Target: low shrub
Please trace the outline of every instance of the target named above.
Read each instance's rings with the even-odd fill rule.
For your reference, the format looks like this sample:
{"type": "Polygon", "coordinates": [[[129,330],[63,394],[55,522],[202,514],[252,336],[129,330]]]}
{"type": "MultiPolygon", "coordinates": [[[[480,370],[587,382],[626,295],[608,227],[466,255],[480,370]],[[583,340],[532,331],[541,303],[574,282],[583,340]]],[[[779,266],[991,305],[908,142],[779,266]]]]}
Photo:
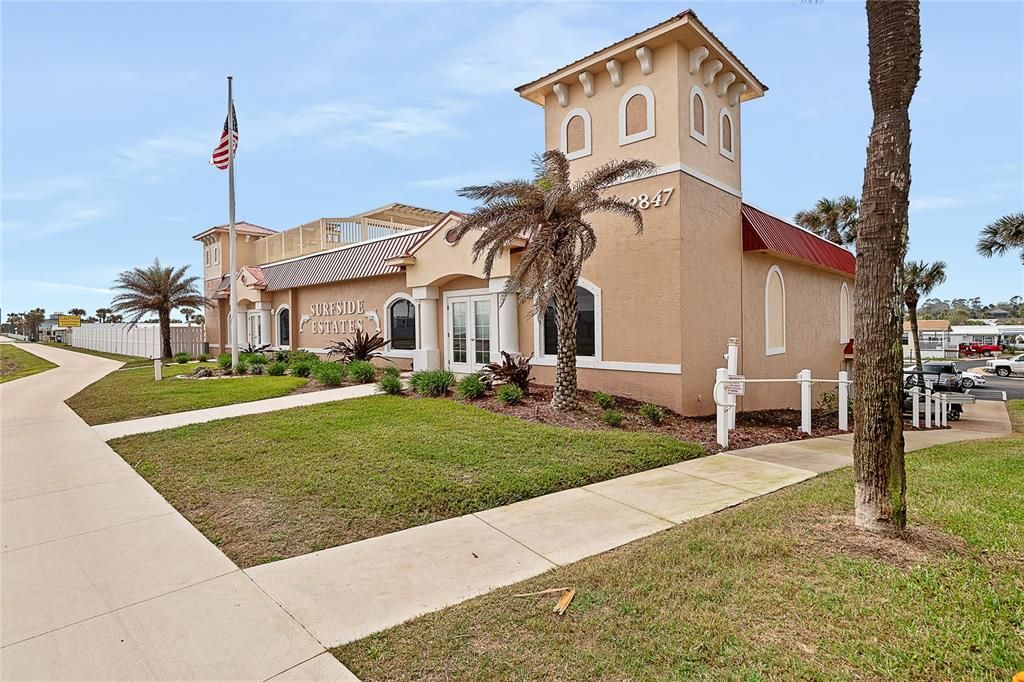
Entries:
{"type": "Polygon", "coordinates": [[[178,352],[173,357],[174,361],[179,364],[186,364],[191,360],[191,356],[185,352],[178,352]]]}
{"type": "Polygon", "coordinates": [[[315,362],[308,360],[303,360],[296,362],[292,362],[291,365],[292,374],[301,377],[309,377],[312,372],[318,365],[324,363],[315,362]]]}
{"type": "Polygon", "coordinates": [[[511,354],[505,351],[501,351],[502,361],[489,363],[483,368],[481,377],[485,384],[489,386],[497,384],[511,383],[517,385],[525,393],[529,393],[530,374],[532,369],[531,365],[532,355],[526,356],[519,354],[511,354]]]}
{"type": "Polygon", "coordinates": [[[217,361],[218,366],[222,369],[227,369],[231,367],[232,362],[232,358],[230,353],[223,353],[218,356],[217,361]]]}
{"type": "Polygon", "coordinates": [[[320,383],[330,386],[335,386],[339,385],[343,382],[345,375],[343,368],[338,363],[319,363],[312,371],[313,375],[320,383]]]}
{"type": "Polygon", "coordinates": [[[284,375],[287,369],[287,363],[280,361],[276,361],[269,364],[267,368],[267,374],[274,376],[280,376],[284,375]]]}
{"type": "Polygon", "coordinates": [[[410,385],[415,392],[419,394],[434,397],[440,397],[446,395],[455,384],[455,378],[454,374],[446,370],[436,369],[438,370],[422,370],[413,373],[410,378],[410,385]]]}
{"type": "Polygon", "coordinates": [[[196,358],[200,362],[207,362],[210,358],[209,354],[203,353],[196,358]]]}
{"type": "Polygon", "coordinates": [[[614,409],[607,409],[603,415],[603,419],[606,424],[614,428],[619,427],[623,421],[623,417],[622,413],[614,409]]]}
{"type": "Polygon", "coordinates": [[[495,394],[496,399],[500,402],[506,405],[514,405],[522,402],[525,394],[521,388],[515,384],[507,383],[499,387],[495,394]]]}
{"type": "Polygon", "coordinates": [[[387,376],[400,377],[401,372],[398,367],[392,365],[388,365],[381,370],[382,375],[387,376]]]}
{"type": "Polygon", "coordinates": [[[284,350],[276,350],[275,353],[275,361],[287,363],[290,357],[290,351],[284,350]]]}
{"type": "Polygon", "coordinates": [[[392,395],[398,395],[402,393],[403,389],[402,383],[399,375],[385,372],[378,383],[378,387],[381,392],[392,395]]]}
{"type": "Polygon", "coordinates": [[[266,363],[252,363],[249,372],[253,375],[264,375],[266,368],[266,363]]]}
{"type": "Polygon", "coordinates": [[[295,351],[291,351],[288,355],[288,362],[292,365],[303,362],[319,362],[319,357],[313,352],[302,350],[295,351]]]}
{"type": "Polygon", "coordinates": [[[208,367],[198,366],[191,372],[191,376],[198,378],[203,378],[212,376],[212,370],[208,367]]]}
{"type": "Polygon", "coordinates": [[[599,391],[597,391],[592,394],[592,398],[597,405],[603,409],[607,410],[614,407],[615,401],[614,397],[607,393],[599,391]]]}
{"type": "Polygon", "coordinates": [[[485,383],[479,375],[473,374],[465,377],[459,381],[456,388],[456,392],[459,397],[466,400],[473,400],[482,397],[486,391],[485,383]]]}
{"type": "Polygon", "coordinates": [[[267,357],[261,353],[245,353],[240,356],[245,358],[251,365],[262,364],[266,364],[269,362],[267,357]]]}
{"type": "Polygon", "coordinates": [[[347,364],[349,378],[354,382],[363,384],[375,382],[377,373],[376,368],[371,362],[362,360],[353,360],[347,364]]]}
{"type": "Polygon", "coordinates": [[[244,359],[240,358],[236,364],[234,369],[236,374],[241,375],[245,374],[250,370],[250,365],[248,361],[244,359]]]}
{"type": "Polygon", "coordinates": [[[639,409],[640,415],[653,425],[658,425],[662,423],[664,419],[664,410],[658,405],[651,403],[644,403],[639,409]]]}

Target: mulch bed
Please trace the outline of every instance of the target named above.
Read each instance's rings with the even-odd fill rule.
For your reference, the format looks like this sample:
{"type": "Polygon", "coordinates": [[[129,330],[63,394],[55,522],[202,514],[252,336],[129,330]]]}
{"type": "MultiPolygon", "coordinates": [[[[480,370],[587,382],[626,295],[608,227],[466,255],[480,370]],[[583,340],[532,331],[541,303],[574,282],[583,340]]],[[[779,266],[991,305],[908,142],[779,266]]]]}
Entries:
{"type": "MultiPolygon", "coordinates": [[[[837,414],[814,410],[812,416],[812,435],[799,431],[800,411],[791,409],[774,409],[737,413],[737,429],[730,433],[730,449],[738,449],[773,443],[792,441],[840,434],[837,414]]],[[[484,409],[534,422],[577,429],[600,430],[614,430],[603,421],[603,410],[592,400],[590,392],[581,390],[579,394],[580,409],[573,412],[561,412],[551,407],[552,387],[534,384],[522,403],[511,406],[501,403],[490,394],[470,403],[484,409]]],[[[664,421],[656,427],[638,414],[642,402],[616,396],[614,407],[624,415],[620,430],[666,434],[690,442],[702,443],[711,453],[721,450],[716,441],[716,420],[714,416],[698,417],[686,417],[665,409],[664,421]]]]}

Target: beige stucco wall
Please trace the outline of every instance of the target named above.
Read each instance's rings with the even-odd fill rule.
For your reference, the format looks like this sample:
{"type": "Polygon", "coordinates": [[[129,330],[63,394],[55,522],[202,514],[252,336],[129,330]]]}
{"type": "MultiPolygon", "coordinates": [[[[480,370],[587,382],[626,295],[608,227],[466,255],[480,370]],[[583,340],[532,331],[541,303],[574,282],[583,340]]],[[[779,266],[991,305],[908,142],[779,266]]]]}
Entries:
{"type": "MultiPolygon", "coordinates": [[[[742,257],[743,288],[744,292],[740,363],[741,372],[748,377],[780,378],[793,377],[802,369],[811,369],[813,378],[836,378],[843,365],[844,343],[840,341],[840,298],[842,285],[845,281],[853,295],[853,279],[798,263],[764,254],[749,252],[742,257]],[[772,265],[777,265],[782,273],[786,299],[786,352],[767,356],[765,346],[765,307],[764,290],[767,274],[772,265]]],[[[764,409],[771,407],[799,407],[799,390],[796,384],[748,385],[746,397],[741,399],[740,408],[746,410],[764,409]]],[[[815,403],[821,392],[835,389],[834,385],[815,384],[812,395],[815,403]]]]}
{"type": "MultiPolygon", "coordinates": [[[[483,278],[484,254],[477,262],[473,263],[472,248],[478,233],[470,232],[454,245],[448,243],[444,238],[444,233],[454,222],[432,234],[424,241],[420,243],[414,253],[416,260],[415,264],[407,268],[407,286],[412,287],[440,285],[458,277],[466,276],[483,278]]],[[[509,272],[508,256],[496,259],[491,273],[493,277],[507,276],[509,272]]]]}

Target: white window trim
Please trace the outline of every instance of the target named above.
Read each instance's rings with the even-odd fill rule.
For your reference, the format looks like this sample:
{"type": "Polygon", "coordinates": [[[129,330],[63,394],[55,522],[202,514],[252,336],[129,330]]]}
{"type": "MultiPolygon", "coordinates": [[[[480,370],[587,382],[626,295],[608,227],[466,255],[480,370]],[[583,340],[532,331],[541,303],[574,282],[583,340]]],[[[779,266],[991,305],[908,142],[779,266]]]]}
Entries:
{"type": "Polygon", "coordinates": [[[848,342],[852,335],[852,318],[850,306],[850,298],[849,289],[847,283],[843,282],[840,290],[839,309],[839,337],[840,343],[844,344],[848,342]],[[844,316],[846,324],[844,329],[844,316]]]}
{"type": "Polygon", "coordinates": [[[688,113],[690,136],[707,146],[708,117],[707,114],[708,109],[707,104],[707,99],[702,90],[698,85],[694,85],[690,90],[687,109],[688,113]],[[693,104],[693,99],[694,95],[699,96],[702,102],[704,134],[699,133],[694,125],[693,104]]]}
{"type": "Polygon", "coordinates": [[[735,160],[736,141],[735,128],[735,121],[725,106],[721,110],[719,120],[719,132],[720,154],[731,161],[735,160]],[[730,125],[730,141],[731,151],[725,148],[725,144],[724,127],[721,120],[728,118],[730,125]]]}
{"type": "Polygon", "coordinates": [[[211,265],[211,259],[212,261],[211,253],[212,249],[210,246],[206,246],[204,253],[205,266],[208,267],[211,265]]]}
{"type": "Polygon", "coordinates": [[[289,340],[291,340],[292,332],[290,314],[290,306],[287,304],[283,304],[276,310],[271,310],[272,322],[272,329],[273,335],[277,343],[277,347],[282,350],[290,350],[290,344],[280,344],[280,321],[279,317],[281,312],[285,310],[289,311],[289,340]]]}
{"type": "Polygon", "coordinates": [[[393,295],[386,300],[383,307],[384,317],[384,324],[385,338],[390,341],[391,337],[391,323],[390,308],[393,303],[399,300],[405,300],[412,304],[415,316],[415,348],[411,350],[395,349],[388,347],[384,354],[385,357],[398,358],[406,358],[411,359],[419,345],[418,341],[419,337],[419,308],[416,301],[412,296],[400,292],[393,295]]]}
{"type": "Polygon", "coordinates": [[[772,265],[769,269],[765,279],[764,292],[764,303],[765,317],[764,322],[765,344],[765,351],[766,355],[773,355],[784,354],[786,351],[786,296],[784,278],[780,268],[776,265],[772,265]],[[780,281],[782,292],[782,345],[779,347],[770,347],[768,330],[769,318],[768,284],[770,281],[773,273],[777,273],[780,281]]]}
{"type": "MultiPolygon", "coordinates": [[[[442,292],[444,348],[444,368],[457,373],[464,371],[463,365],[477,364],[476,362],[470,363],[452,363],[453,354],[452,339],[450,334],[451,326],[449,305],[452,298],[466,298],[489,297],[491,305],[490,320],[490,331],[491,339],[490,362],[496,362],[500,360],[498,318],[498,293],[493,292],[488,288],[453,290],[442,292]]],[[[469,348],[467,352],[467,361],[469,358],[468,353],[475,349],[469,348]]]]}
{"type": "Polygon", "coordinates": [[[572,160],[585,157],[591,155],[592,151],[591,118],[589,112],[583,108],[578,107],[569,111],[563,119],[560,130],[560,149],[566,156],[568,160],[572,160]],[[567,152],[567,128],[570,121],[574,116],[579,116],[583,119],[584,125],[584,148],[571,153],[567,152]]]}
{"type": "MultiPolygon", "coordinates": [[[[577,356],[577,367],[597,367],[602,364],[603,353],[602,342],[602,321],[603,313],[601,289],[591,282],[581,277],[577,285],[587,290],[594,295],[595,315],[595,356],[577,356]]],[[[533,316],[534,338],[534,364],[550,366],[556,364],[557,355],[544,353],[543,338],[543,320],[545,312],[533,316]]]]}
{"type": "Polygon", "coordinates": [[[620,100],[618,112],[619,136],[619,145],[623,146],[655,136],[655,118],[654,93],[650,88],[644,85],[638,85],[629,89],[620,100]],[[639,132],[627,135],[626,130],[626,110],[628,102],[636,95],[644,96],[646,102],[647,122],[647,128],[639,132]]]}
{"type": "Polygon", "coordinates": [[[213,250],[213,264],[217,266],[220,262],[219,257],[219,245],[214,245],[213,250]]]}

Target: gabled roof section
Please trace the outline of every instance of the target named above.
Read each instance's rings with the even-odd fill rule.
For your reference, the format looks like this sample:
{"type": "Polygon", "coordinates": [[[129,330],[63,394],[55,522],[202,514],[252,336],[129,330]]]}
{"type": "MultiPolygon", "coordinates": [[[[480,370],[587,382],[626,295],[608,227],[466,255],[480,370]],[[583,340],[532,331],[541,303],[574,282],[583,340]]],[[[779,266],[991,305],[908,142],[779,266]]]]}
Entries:
{"type": "MultiPolygon", "coordinates": [[[[950,331],[952,327],[948,320],[919,320],[918,325],[919,331],[937,332],[950,331]]],[[[904,321],[903,326],[903,331],[911,331],[911,323],[908,321],[904,321]]]]}
{"type": "Polygon", "coordinates": [[[402,270],[385,262],[392,257],[406,253],[413,245],[427,234],[429,228],[410,230],[391,236],[362,242],[260,267],[265,280],[267,291],[301,287],[398,273],[402,270]]]}
{"type": "Polygon", "coordinates": [[[852,277],[856,271],[856,258],[851,252],[836,244],[743,202],[741,206],[744,251],[757,251],[773,253],[805,262],[852,277]]]}
{"type": "Polygon", "coordinates": [[[259,266],[244,266],[240,269],[239,278],[248,286],[255,289],[261,289],[266,287],[266,280],[265,275],[259,266]]]}
{"type": "MultiPolygon", "coordinates": [[[[257,236],[264,236],[277,233],[272,229],[244,221],[240,221],[235,224],[237,234],[241,234],[257,236]]],[[[225,224],[213,226],[194,236],[193,239],[198,240],[212,232],[217,231],[229,231],[229,225],[225,224]]]]}
{"type": "Polygon", "coordinates": [[[543,105],[543,96],[557,81],[571,83],[580,72],[592,68],[605,69],[606,60],[632,55],[632,51],[645,44],[654,47],[679,39],[688,49],[695,47],[700,43],[705,43],[733,70],[745,81],[753,86],[740,98],[744,100],[762,96],[769,89],[743,63],[739,58],[720,41],[698,18],[692,10],[686,10],[677,15],[579,59],[548,74],[516,88],[522,97],[543,105]]]}
{"type": "Polygon", "coordinates": [[[419,248],[439,232],[455,226],[465,217],[464,213],[456,211],[449,211],[435,224],[426,232],[420,240],[410,246],[409,250],[402,254],[395,254],[400,256],[412,257],[419,248]]]}

